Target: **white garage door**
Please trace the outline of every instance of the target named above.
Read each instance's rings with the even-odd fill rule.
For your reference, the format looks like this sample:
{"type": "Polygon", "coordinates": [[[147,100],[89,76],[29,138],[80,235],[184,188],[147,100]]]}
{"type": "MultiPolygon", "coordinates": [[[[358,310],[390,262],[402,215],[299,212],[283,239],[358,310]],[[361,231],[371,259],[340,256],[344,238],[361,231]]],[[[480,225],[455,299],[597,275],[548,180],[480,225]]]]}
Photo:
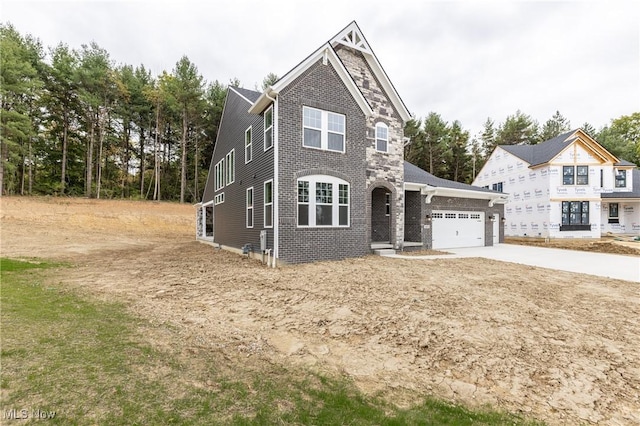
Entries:
{"type": "Polygon", "coordinates": [[[455,248],[484,246],[484,212],[464,211],[432,211],[432,245],[433,249],[455,248]]]}

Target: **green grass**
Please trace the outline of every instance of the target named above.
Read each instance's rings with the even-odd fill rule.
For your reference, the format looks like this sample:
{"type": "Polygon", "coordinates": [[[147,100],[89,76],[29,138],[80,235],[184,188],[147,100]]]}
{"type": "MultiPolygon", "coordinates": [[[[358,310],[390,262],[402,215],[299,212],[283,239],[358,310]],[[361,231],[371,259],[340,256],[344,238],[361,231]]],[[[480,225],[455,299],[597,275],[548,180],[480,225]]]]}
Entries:
{"type": "Polygon", "coordinates": [[[263,362],[259,363],[230,360],[220,352],[200,351],[185,355],[176,331],[164,326],[153,325],[127,313],[125,305],[94,301],[66,289],[61,285],[47,285],[56,275],[58,264],[0,259],[1,285],[2,350],[1,354],[2,378],[0,382],[3,398],[0,404],[2,424],[7,410],[26,410],[32,416],[33,410],[54,411],[56,416],[46,424],[76,424],[129,425],[165,424],[188,425],[233,424],[400,425],[527,425],[538,424],[512,415],[490,411],[473,411],[433,399],[408,409],[399,409],[380,398],[363,395],[349,380],[327,377],[299,369],[263,362]],[[173,334],[175,341],[169,348],[153,345],[153,333],[173,334]]]}

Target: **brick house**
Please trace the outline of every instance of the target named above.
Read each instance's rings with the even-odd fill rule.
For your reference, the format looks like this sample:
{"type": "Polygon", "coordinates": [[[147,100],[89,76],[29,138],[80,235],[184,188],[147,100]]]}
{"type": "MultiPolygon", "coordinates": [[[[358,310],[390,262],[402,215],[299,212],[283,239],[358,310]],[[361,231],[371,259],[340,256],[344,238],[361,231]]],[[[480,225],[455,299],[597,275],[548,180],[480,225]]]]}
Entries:
{"type": "Polygon", "coordinates": [[[502,217],[505,195],[494,191],[440,179],[404,161],[404,125],[411,116],[356,23],[352,22],[262,93],[235,87],[229,88],[202,202],[197,205],[196,238],[233,250],[275,259],[280,262],[295,263],[363,256],[376,248],[403,249],[410,247],[441,248],[470,245],[491,245],[501,239],[501,230],[495,224],[497,217],[502,217]]]}
{"type": "Polygon", "coordinates": [[[582,130],[576,129],[536,145],[501,145],[495,148],[472,184],[487,188],[493,188],[507,193],[505,235],[510,236],[529,236],[551,238],[598,238],[604,234],[640,234],[640,172],[633,163],[617,158],[582,130]]]}

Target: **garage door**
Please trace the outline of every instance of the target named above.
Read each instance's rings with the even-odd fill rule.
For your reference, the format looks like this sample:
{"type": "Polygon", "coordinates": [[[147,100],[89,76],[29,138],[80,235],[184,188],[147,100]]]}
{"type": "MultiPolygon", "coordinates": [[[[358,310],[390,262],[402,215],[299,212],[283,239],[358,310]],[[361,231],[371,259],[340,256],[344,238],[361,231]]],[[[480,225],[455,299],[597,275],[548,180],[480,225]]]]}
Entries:
{"type": "Polygon", "coordinates": [[[432,211],[432,245],[433,249],[455,248],[484,246],[484,212],[464,211],[432,211]]]}

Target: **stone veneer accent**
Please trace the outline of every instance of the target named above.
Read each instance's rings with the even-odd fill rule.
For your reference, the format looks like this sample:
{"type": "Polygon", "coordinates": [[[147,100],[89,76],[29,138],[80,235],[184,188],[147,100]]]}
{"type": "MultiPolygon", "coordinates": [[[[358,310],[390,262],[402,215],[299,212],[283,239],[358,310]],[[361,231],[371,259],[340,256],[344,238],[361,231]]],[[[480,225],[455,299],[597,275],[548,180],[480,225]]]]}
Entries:
{"type": "MultiPolygon", "coordinates": [[[[404,238],[404,167],[403,163],[404,145],[404,125],[403,121],[360,51],[341,45],[335,50],[374,112],[373,116],[369,117],[366,124],[366,163],[367,195],[370,199],[374,188],[381,186],[391,189],[393,202],[391,207],[392,225],[391,241],[395,248],[401,249],[404,238]],[[378,122],[383,122],[389,127],[388,153],[383,153],[376,151],[375,142],[375,127],[378,122]]],[[[371,219],[371,204],[369,200],[367,214],[371,219]]]]}

